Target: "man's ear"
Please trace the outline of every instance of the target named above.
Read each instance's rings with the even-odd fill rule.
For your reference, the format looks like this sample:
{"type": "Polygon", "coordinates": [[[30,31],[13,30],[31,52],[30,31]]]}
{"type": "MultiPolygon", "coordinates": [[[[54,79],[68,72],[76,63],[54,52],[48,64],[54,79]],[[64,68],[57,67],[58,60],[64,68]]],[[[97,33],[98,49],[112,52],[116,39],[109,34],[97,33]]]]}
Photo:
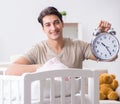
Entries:
{"type": "Polygon", "coordinates": [[[44,27],[42,25],[42,29],[43,33],[45,33],[46,34],[44,30],[44,27]]]}
{"type": "Polygon", "coordinates": [[[44,26],[41,27],[44,32],[44,26]]]}

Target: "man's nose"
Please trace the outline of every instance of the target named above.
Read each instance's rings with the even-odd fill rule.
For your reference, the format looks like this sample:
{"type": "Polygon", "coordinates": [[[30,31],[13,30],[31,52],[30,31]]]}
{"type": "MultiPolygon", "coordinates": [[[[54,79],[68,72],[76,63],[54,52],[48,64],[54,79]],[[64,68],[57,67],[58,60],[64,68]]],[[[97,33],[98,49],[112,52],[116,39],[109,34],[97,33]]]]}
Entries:
{"type": "Polygon", "coordinates": [[[56,26],[55,28],[55,24],[51,24],[51,29],[54,30],[55,30],[56,26]]]}

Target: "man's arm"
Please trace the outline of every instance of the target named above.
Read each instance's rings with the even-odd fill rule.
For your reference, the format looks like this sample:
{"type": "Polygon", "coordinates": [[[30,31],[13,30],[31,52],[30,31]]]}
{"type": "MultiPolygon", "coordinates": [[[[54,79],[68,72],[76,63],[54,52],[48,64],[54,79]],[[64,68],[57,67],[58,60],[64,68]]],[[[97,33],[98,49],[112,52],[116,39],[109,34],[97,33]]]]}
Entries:
{"type": "Polygon", "coordinates": [[[21,56],[20,58],[19,58],[15,61],[7,68],[6,75],[22,75],[24,73],[35,72],[38,67],[43,66],[39,64],[30,64],[30,63],[26,58],[21,56]]]}

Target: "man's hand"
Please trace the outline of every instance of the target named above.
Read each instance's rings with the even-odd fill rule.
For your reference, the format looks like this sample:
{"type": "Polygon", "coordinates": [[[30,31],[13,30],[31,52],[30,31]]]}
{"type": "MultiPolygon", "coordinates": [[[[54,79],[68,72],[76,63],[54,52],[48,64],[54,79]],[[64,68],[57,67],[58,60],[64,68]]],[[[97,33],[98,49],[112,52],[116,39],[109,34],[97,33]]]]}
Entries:
{"type": "Polygon", "coordinates": [[[103,32],[106,32],[111,28],[111,24],[109,22],[105,21],[100,21],[98,28],[99,29],[103,32]]]}

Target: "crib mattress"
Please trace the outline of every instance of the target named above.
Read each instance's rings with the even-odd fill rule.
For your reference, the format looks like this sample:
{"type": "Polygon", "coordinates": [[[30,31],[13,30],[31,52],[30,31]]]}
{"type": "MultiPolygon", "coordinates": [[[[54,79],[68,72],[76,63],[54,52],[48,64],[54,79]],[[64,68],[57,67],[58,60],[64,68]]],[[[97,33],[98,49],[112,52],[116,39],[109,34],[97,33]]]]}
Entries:
{"type": "Polygon", "coordinates": [[[100,104],[120,104],[120,101],[108,100],[100,100],[100,104]]]}

